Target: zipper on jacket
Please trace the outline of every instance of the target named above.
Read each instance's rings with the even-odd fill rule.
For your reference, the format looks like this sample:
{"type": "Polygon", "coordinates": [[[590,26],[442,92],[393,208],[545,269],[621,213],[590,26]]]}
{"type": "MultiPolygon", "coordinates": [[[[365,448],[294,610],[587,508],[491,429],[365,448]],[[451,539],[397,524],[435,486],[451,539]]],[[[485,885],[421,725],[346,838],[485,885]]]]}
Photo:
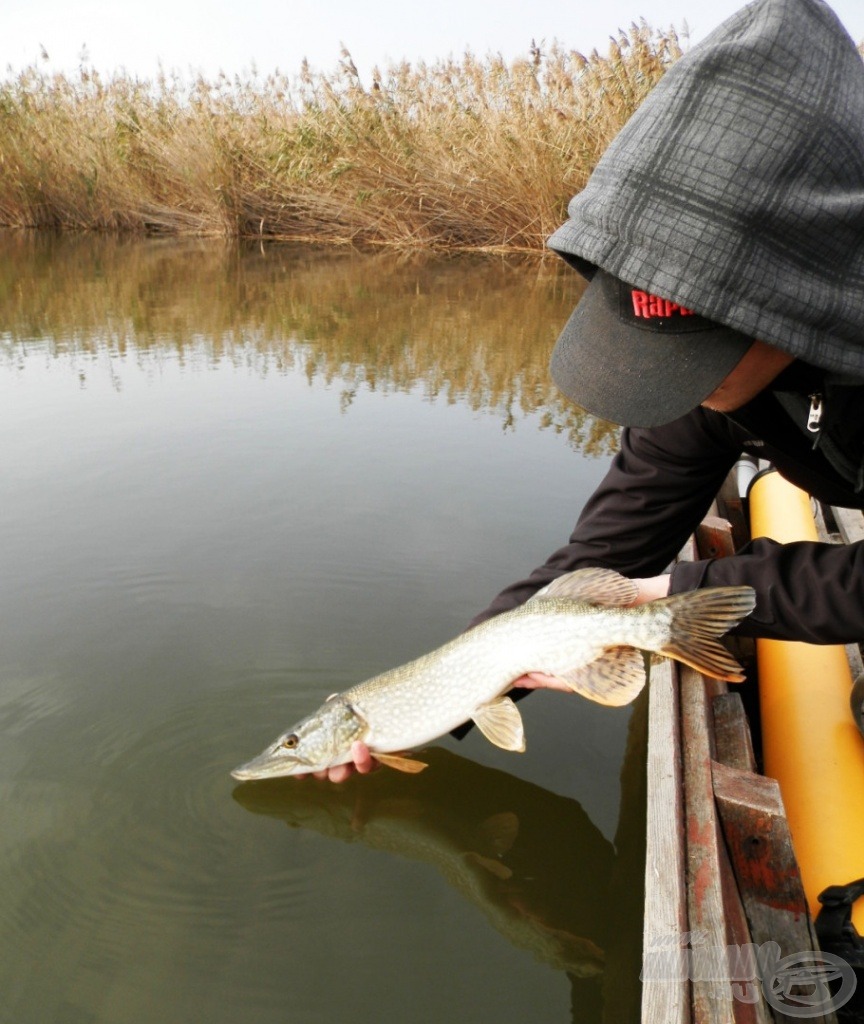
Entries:
{"type": "Polygon", "coordinates": [[[823,395],[819,392],[814,392],[808,396],[810,401],[807,423],[807,431],[815,435],[813,445],[814,448],[818,445],[822,419],[824,410],[823,401],[823,395]]]}

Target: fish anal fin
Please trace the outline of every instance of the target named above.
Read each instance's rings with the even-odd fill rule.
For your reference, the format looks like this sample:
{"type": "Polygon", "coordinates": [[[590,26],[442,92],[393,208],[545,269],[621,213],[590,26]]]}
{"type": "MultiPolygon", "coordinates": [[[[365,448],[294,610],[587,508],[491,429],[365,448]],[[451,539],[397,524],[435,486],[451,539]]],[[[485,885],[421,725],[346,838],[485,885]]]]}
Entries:
{"type": "Polygon", "coordinates": [[[492,743],[504,749],[522,753],[525,749],[524,729],[521,716],[514,702],[509,697],[503,696],[476,709],[471,717],[484,736],[492,743]]]}
{"type": "Polygon", "coordinates": [[[466,862],[477,865],[500,880],[506,881],[513,877],[513,871],[504,864],[494,858],[486,857],[470,850],[463,855],[466,862]]]}
{"type": "Polygon", "coordinates": [[[658,651],[661,655],[684,663],[704,675],[729,682],[743,682],[746,678],[742,667],[719,642],[702,638],[686,640],[680,637],[676,642],[671,642],[658,651]]]}
{"type": "Polygon", "coordinates": [[[631,605],[638,597],[638,586],[631,580],[612,570],[600,568],[589,568],[574,571],[560,576],[532,596],[531,601],[564,598],[598,605],[614,607],[631,605]]]}
{"type": "Polygon", "coordinates": [[[427,763],[423,762],[400,755],[389,753],[373,752],[373,757],[382,764],[399,771],[414,774],[421,772],[428,767],[427,763]]]}
{"type": "Polygon", "coordinates": [[[645,660],[643,654],[639,649],[629,646],[608,647],[603,654],[588,664],[568,672],[556,673],[573,691],[598,703],[608,706],[623,706],[633,701],[644,687],[646,680],[645,660]]]}

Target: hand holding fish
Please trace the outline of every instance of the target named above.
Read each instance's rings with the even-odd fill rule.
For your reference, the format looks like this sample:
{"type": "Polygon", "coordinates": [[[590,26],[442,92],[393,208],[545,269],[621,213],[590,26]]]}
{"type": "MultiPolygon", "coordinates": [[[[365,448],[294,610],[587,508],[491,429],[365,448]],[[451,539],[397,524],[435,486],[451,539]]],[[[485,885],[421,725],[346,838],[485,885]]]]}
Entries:
{"type": "MultiPolygon", "coordinates": [[[[367,774],[379,766],[368,746],[360,741],[356,741],[352,744],[351,755],[352,760],[344,764],[334,766],[314,773],[315,778],[328,780],[335,783],[341,783],[354,774],[367,774]]],[[[667,596],[671,577],[665,574],[656,577],[632,580],[639,592],[633,606],[640,605],[667,596]]],[[[535,689],[544,688],[566,692],[571,692],[571,687],[558,677],[538,672],[524,674],[512,683],[513,689],[535,689]]],[[[295,778],[304,778],[306,774],[297,774],[295,778]]]]}
{"type": "MultiPolygon", "coordinates": [[[[353,774],[367,774],[379,766],[368,746],[360,741],[355,741],[351,750],[352,761],[313,773],[315,777],[337,783],[343,782],[353,774]]],[[[665,574],[651,578],[636,578],[631,581],[638,587],[639,593],[632,606],[640,605],[667,596],[670,583],[670,575],[665,574]]],[[[566,692],[572,692],[570,686],[558,677],[537,672],[524,674],[513,682],[512,689],[537,689],[544,688],[566,692]]],[[[306,775],[297,775],[298,779],[306,775]]]]}
{"type": "Polygon", "coordinates": [[[668,596],[671,579],[670,574],[663,574],[658,576],[647,578],[635,578],[630,581],[637,587],[638,593],[631,606],[638,606],[650,601],[660,599],[668,596]]]}
{"type": "MultiPolygon", "coordinates": [[[[353,774],[367,774],[380,766],[366,744],[361,741],[354,741],[351,750],[351,758],[349,762],[311,773],[316,778],[336,783],[344,782],[353,774]]],[[[547,688],[571,693],[570,687],[556,677],[539,673],[532,673],[522,676],[514,682],[513,688],[530,689],[547,688]]],[[[299,779],[307,777],[305,773],[298,773],[293,776],[299,779]]]]}
{"type": "MultiPolygon", "coordinates": [[[[634,578],[630,580],[638,590],[637,596],[628,607],[635,607],[668,596],[671,577],[668,573],[649,578],[634,578]]],[[[516,689],[531,689],[546,688],[566,692],[571,692],[571,686],[558,677],[538,672],[531,672],[520,677],[513,682],[512,687],[516,689]]]]}
{"type": "Polygon", "coordinates": [[[594,568],[574,571],[559,577],[521,606],[490,619],[426,655],[333,696],[316,711],[284,733],[259,756],[231,772],[237,779],[248,780],[315,773],[339,782],[356,770],[366,773],[376,761],[405,772],[420,772],[426,765],[402,753],[441,737],[470,718],[489,741],[507,750],[522,751],[525,745],[521,715],[507,692],[515,686],[546,687],[574,691],[603,705],[618,706],[632,702],[646,683],[644,652],[652,652],[681,661],[714,678],[742,681],[742,668],[717,640],[754,609],[755,595],[751,587],[719,587],[650,600],[668,586],[668,576],[636,582],[610,570],[594,568]]]}
{"type": "MultiPolygon", "coordinates": [[[[380,766],[366,744],[358,740],[352,743],[350,754],[351,760],[343,764],[336,765],[311,773],[316,778],[337,783],[345,782],[352,774],[368,774],[380,766]]],[[[301,779],[306,777],[306,773],[298,773],[293,777],[301,779]]]]}

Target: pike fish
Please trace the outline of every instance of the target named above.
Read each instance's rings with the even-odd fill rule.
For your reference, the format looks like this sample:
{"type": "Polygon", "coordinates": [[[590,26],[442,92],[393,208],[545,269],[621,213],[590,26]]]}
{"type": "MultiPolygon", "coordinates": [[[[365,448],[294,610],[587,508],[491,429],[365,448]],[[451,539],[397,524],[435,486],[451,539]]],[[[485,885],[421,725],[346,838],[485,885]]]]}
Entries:
{"type": "Polygon", "coordinates": [[[400,753],[433,741],[471,718],[489,742],[511,751],[525,750],[523,723],[516,705],[506,693],[520,676],[533,672],[555,676],[578,694],[604,705],[619,706],[633,701],[646,683],[645,651],[680,661],[711,677],[736,682],[743,681],[742,667],[717,640],[755,608],[755,593],[751,587],[717,587],[676,595],[629,608],[639,592],[635,583],[612,570],[582,569],[559,577],[521,606],[485,621],[428,654],[329,697],[320,708],[282,734],[257,757],[232,771],[233,778],[244,781],[314,772],[351,761],[351,743],[361,739],[379,762],[412,773],[427,766],[400,753]]]}

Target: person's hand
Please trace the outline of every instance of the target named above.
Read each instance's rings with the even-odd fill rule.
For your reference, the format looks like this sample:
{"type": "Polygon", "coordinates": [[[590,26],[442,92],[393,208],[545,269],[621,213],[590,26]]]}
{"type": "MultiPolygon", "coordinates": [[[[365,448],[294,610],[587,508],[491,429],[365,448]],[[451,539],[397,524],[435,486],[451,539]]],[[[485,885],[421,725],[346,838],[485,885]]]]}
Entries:
{"type": "MultiPolygon", "coordinates": [[[[379,767],[379,763],[375,759],[366,745],[360,741],[356,741],[352,744],[351,751],[352,761],[313,773],[314,777],[323,780],[339,783],[343,782],[355,773],[367,774],[379,767]]],[[[298,773],[292,777],[302,779],[308,777],[308,773],[298,773]]]]}
{"type": "Polygon", "coordinates": [[[661,598],[668,596],[671,578],[669,573],[649,578],[638,578],[631,580],[639,587],[639,594],[631,606],[637,606],[661,598]]]}
{"type": "Polygon", "coordinates": [[[547,688],[572,693],[572,688],[563,681],[557,677],[538,672],[532,672],[516,679],[512,684],[512,688],[529,689],[547,688]]]}
{"type": "MultiPolygon", "coordinates": [[[[667,573],[656,577],[635,579],[631,581],[637,585],[639,592],[637,598],[629,607],[641,605],[653,600],[668,596],[670,581],[670,577],[667,573]]],[[[521,676],[513,682],[513,688],[530,689],[547,688],[571,693],[573,689],[557,677],[537,672],[521,676]]]]}
{"type": "MultiPolygon", "coordinates": [[[[375,770],[380,766],[366,745],[360,741],[355,741],[351,748],[351,762],[313,773],[316,778],[337,783],[343,782],[356,773],[367,774],[375,770]]],[[[670,580],[668,573],[657,577],[633,579],[639,590],[638,596],[631,606],[637,606],[668,595],[670,580]]],[[[512,684],[514,688],[527,689],[547,688],[572,693],[571,687],[557,677],[536,672],[521,676],[512,684]]],[[[305,778],[306,774],[297,774],[295,778],[305,778]]]]}

